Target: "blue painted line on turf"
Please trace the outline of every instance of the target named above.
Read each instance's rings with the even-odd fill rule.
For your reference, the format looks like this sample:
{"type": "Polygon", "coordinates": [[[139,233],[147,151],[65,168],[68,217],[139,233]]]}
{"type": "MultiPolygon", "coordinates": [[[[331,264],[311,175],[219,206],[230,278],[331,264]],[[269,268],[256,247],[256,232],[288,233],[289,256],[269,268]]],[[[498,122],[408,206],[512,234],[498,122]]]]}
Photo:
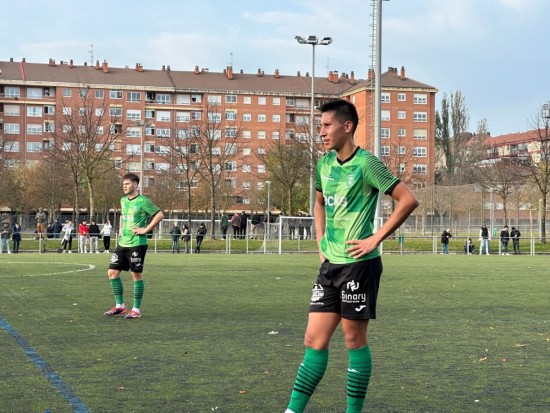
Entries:
{"type": "Polygon", "coordinates": [[[34,348],[4,319],[0,315],[0,325],[8,334],[12,336],[17,343],[46,378],[56,389],[60,394],[72,407],[74,413],[90,413],[89,409],[85,404],[70,388],[62,379],[53,368],[42,359],[34,348]]]}

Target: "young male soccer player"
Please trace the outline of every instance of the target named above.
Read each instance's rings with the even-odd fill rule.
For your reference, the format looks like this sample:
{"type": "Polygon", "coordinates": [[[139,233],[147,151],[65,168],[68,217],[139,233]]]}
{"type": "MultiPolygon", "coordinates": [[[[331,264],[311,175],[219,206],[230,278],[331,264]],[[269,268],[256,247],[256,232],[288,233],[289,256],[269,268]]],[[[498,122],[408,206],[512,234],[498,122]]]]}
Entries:
{"type": "Polygon", "coordinates": [[[321,263],[319,274],[313,287],[304,342],[306,348],[304,359],[299,368],[286,413],[302,413],[327,367],[329,342],[336,328],[341,323],[345,344],[349,354],[349,364],[347,380],[347,413],[362,412],[372,368],[370,349],[367,343],[367,331],[369,320],[376,318],[376,302],[382,265],[377,247],[384,239],[398,228],[418,205],[415,195],[388,170],[375,156],[356,145],[353,138],[358,122],[358,115],[354,105],[344,100],[335,100],[322,105],[320,134],[326,149],[332,151],[319,160],[316,171],[315,225],[321,263]],[[373,234],[373,223],[379,191],[387,194],[397,201],[397,205],[389,218],[377,232],[373,234]]]}
{"type": "Polygon", "coordinates": [[[125,319],[133,319],[142,317],[140,307],[144,289],[143,273],[144,261],[147,249],[147,233],[155,227],[164,217],[163,213],[154,205],[150,199],[138,192],[139,177],[131,172],[123,176],[122,183],[124,195],[121,199],[121,218],[119,234],[120,236],[118,245],[111,259],[108,271],[108,277],[111,283],[112,291],[115,297],[116,306],[104,313],[105,316],[125,315],[125,319]],[[134,283],[133,308],[128,314],[123,299],[123,286],[120,277],[120,271],[131,271],[134,283]],[[152,217],[151,222],[147,223],[149,217],[152,217]]]}

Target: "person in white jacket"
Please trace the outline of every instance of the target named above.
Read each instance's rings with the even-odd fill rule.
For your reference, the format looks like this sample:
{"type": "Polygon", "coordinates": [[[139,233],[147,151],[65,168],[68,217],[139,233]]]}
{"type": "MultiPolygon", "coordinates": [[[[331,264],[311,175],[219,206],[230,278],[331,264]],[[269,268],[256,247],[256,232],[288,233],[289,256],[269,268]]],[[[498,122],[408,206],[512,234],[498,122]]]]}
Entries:
{"type": "Polygon", "coordinates": [[[110,240],[111,236],[112,226],[109,220],[106,220],[104,225],[99,234],[103,236],[104,253],[109,253],[110,247],[110,240]]]}

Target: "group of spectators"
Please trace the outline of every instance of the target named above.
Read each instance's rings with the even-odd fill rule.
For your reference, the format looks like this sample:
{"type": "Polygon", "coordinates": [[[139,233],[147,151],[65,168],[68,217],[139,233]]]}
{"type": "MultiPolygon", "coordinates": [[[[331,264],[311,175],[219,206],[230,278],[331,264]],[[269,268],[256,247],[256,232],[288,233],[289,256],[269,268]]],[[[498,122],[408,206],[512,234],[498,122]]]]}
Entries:
{"type": "MultiPolygon", "coordinates": [[[[510,239],[512,242],[514,255],[520,255],[520,242],[521,232],[516,227],[512,227],[510,232],[507,224],[500,230],[501,255],[510,255],[508,247],[510,239]]],[[[491,237],[488,229],[486,225],[482,224],[479,234],[479,255],[485,254],[490,256],[490,243],[491,237]]],[[[449,241],[452,236],[451,229],[444,229],[441,235],[442,254],[449,254],[449,241]]],[[[468,237],[464,244],[464,253],[468,255],[474,254],[475,246],[471,237],[468,237]]]]}

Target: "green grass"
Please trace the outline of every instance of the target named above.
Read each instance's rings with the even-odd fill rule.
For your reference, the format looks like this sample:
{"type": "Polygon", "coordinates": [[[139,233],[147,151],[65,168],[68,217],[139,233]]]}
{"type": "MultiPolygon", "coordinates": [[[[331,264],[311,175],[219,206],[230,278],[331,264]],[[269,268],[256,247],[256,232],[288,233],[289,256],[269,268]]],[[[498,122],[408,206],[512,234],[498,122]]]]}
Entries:
{"type": "MultiPolygon", "coordinates": [[[[319,266],[316,255],[193,255],[147,254],[142,319],[105,318],[102,313],[114,304],[106,274],[108,255],[4,254],[0,256],[0,314],[59,375],[92,412],[246,412],[263,413],[282,412],[286,407],[297,368],[303,357],[302,343],[311,285],[319,266]],[[87,267],[81,264],[95,265],[91,271],[72,272],[87,267]]],[[[378,320],[372,322],[369,333],[375,368],[364,411],[379,412],[538,412],[550,410],[548,362],[550,355],[550,279],[546,256],[413,256],[384,256],[384,273],[379,297],[378,320]]],[[[9,334],[0,327],[0,412],[71,412],[71,408],[9,334]]],[[[328,371],[308,406],[308,413],[344,412],[347,354],[339,331],[332,342],[328,371]]],[[[127,305],[131,305],[132,287],[128,273],[123,275],[127,305]]]]}

